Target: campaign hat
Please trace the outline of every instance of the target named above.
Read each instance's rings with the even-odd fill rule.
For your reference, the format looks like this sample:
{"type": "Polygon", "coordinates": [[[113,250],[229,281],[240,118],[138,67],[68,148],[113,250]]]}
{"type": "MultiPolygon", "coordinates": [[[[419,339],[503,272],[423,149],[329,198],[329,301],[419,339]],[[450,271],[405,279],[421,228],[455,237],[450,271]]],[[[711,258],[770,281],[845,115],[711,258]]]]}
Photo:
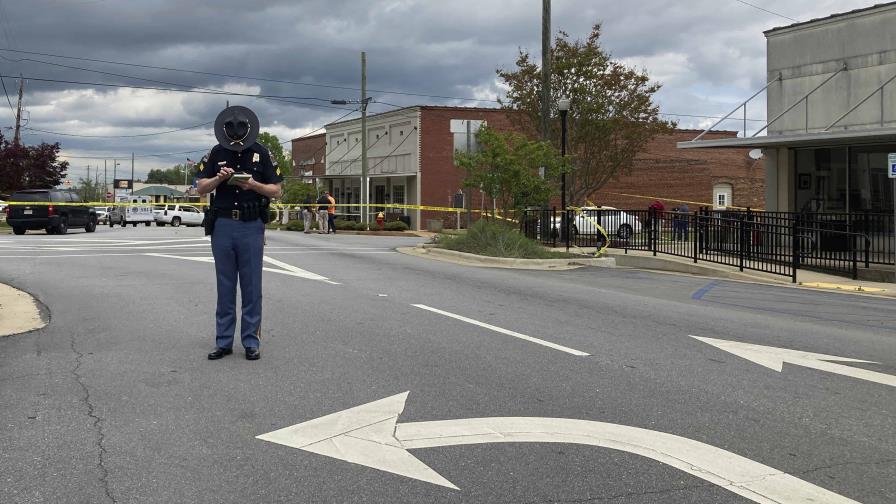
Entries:
{"type": "Polygon", "coordinates": [[[239,152],[253,145],[259,135],[259,121],[255,113],[247,107],[241,106],[229,106],[219,113],[215,121],[214,129],[215,135],[220,145],[226,149],[239,152]]]}

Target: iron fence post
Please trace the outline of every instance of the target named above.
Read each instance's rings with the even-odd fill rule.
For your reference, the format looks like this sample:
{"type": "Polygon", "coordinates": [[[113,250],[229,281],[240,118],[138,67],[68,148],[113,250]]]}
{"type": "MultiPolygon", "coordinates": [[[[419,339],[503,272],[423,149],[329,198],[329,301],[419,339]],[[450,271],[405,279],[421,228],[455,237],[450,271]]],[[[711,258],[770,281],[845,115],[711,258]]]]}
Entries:
{"type": "Polygon", "coordinates": [[[872,245],[870,237],[871,236],[870,223],[870,218],[869,211],[866,209],[864,212],[863,221],[864,251],[864,261],[866,269],[870,268],[870,259],[871,245],[872,245]]]}
{"type": "Polygon", "coordinates": [[[791,263],[792,273],[792,283],[797,283],[797,271],[799,268],[800,240],[798,236],[799,224],[799,219],[798,217],[792,221],[791,230],[791,247],[792,259],[791,263]]]}
{"type": "Polygon", "coordinates": [[[556,206],[552,207],[552,220],[551,218],[552,230],[551,234],[552,242],[552,248],[556,248],[557,233],[553,232],[553,229],[556,225],[556,206]]]}
{"type": "Polygon", "coordinates": [[[739,268],[741,272],[744,270],[744,257],[745,253],[744,246],[745,248],[744,237],[745,225],[744,216],[742,215],[738,217],[737,222],[738,251],[739,253],[739,268]]]}
{"type": "Polygon", "coordinates": [[[657,230],[658,226],[657,217],[657,212],[656,208],[651,207],[648,212],[650,225],[649,239],[650,241],[650,249],[652,252],[653,256],[657,256],[657,230]]]}
{"type": "Polygon", "coordinates": [[[571,211],[566,208],[563,209],[564,223],[564,227],[566,251],[568,254],[570,247],[570,235],[569,230],[570,226],[569,222],[571,217],[570,212],[571,211]]]}
{"type": "Polygon", "coordinates": [[[852,279],[857,281],[858,277],[858,273],[857,252],[856,248],[857,242],[855,234],[852,234],[850,241],[851,247],[852,273],[852,279]]]}
{"type": "Polygon", "coordinates": [[[697,264],[697,245],[700,240],[700,218],[697,214],[697,211],[687,217],[691,219],[693,226],[690,228],[694,230],[693,238],[694,236],[694,243],[691,248],[693,249],[694,253],[694,264],[697,264]]]}

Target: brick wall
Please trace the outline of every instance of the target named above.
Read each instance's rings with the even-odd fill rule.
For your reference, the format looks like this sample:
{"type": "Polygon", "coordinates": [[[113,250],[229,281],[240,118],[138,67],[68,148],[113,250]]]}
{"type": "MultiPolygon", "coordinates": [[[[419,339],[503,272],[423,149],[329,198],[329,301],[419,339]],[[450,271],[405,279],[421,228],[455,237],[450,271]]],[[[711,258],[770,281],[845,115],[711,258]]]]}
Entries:
{"type": "MultiPolygon", "coordinates": [[[[450,120],[485,120],[489,126],[499,130],[508,130],[512,127],[505,111],[497,110],[456,107],[421,107],[420,145],[421,161],[421,204],[435,206],[452,206],[452,195],[463,188],[464,171],[454,166],[454,139],[450,129],[450,120]]],[[[425,228],[427,219],[442,219],[445,226],[454,227],[456,218],[454,214],[431,212],[421,212],[421,228],[425,228]]],[[[480,209],[482,201],[481,192],[474,190],[471,197],[473,209],[480,209]]],[[[491,204],[487,199],[486,208],[491,204]]],[[[479,215],[474,214],[474,221],[479,215]]]]}
{"type": "MultiPolygon", "coordinates": [[[[677,130],[671,134],[654,139],[637,159],[631,172],[627,174],[622,174],[595,193],[591,199],[595,204],[620,208],[646,208],[655,198],[663,201],[668,209],[678,204],[675,200],[686,200],[693,211],[696,202],[711,205],[713,197],[713,185],[726,182],[732,186],[732,206],[764,208],[765,175],[763,161],[751,159],[748,154],[751,149],[741,148],[680,150],[675,147],[677,142],[693,140],[701,131],[687,130],[677,130]]],[[[703,139],[736,138],[736,132],[709,132],[703,139]]]]}
{"type": "Polygon", "coordinates": [[[302,175],[301,170],[309,168],[306,166],[302,166],[302,162],[312,159],[316,160],[312,167],[314,176],[321,176],[325,174],[326,135],[323,133],[292,140],[292,159],[294,162],[293,175],[298,176],[302,175]]]}

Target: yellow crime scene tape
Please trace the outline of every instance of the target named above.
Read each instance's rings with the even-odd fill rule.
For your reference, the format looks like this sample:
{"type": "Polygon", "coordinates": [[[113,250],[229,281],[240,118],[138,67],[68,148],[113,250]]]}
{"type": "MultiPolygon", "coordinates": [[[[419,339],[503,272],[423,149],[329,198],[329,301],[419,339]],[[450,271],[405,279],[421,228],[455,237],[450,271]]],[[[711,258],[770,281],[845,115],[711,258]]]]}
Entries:
{"type": "MultiPolygon", "coordinates": [[[[710,207],[714,207],[713,203],[700,202],[670,198],[659,196],[636,195],[632,194],[612,192],[608,191],[597,191],[598,193],[629,197],[648,200],[658,200],[679,203],[684,203],[692,205],[710,207]]],[[[727,208],[742,210],[751,210],[761,212],[765,209],[758,208],[744,207],[729,205],[727,208]]],[[[588,204],[594,206],[589,200],[588,204]]]]}
{"type": "MultiPolygon", "coordinates": [[[[595,258],[601,254],[609,247],[610,241],[608,234],[600,224],[592,218],[583,212],[583,208],[579,207],[570,207],[571,209],[594,225],[604,238],[603,246],[595,251],[595,258]]],[[[591,201],[587,200],[585,201],[591,206],[596,206],[591,201]]],[[[576,248],[580,248],[577,245],[576,248]]]]}
{"type": "MultiPolygon", "coordinates": [[[[123,207],[172,206],[180,205],[187,206],[208,206],[207,202],[178,202],[158,203],[148,202],[144,203],[134,202],[82,202],[78,203],[68,202],[7,202],[11,206],[87,206],[106,207],[110,206],[123,207]]],[[[357,204],[348,203],[326,204],[315,203],[308,206],[361,207],[420,210],[427,211],[463,212],[468,210],[461,208],[422,205],[377,203],[357,204]]],[[[270,206],[279,208],[290,207],[301,207],[306,205],[302,203],[291,204],[283,203],[275,203],[270,206]]],[[[492,215],[492,211],[475,209],[471,212],[492,215]]],[[[501,215],[495,217],[504,219],[501,215]]]]}

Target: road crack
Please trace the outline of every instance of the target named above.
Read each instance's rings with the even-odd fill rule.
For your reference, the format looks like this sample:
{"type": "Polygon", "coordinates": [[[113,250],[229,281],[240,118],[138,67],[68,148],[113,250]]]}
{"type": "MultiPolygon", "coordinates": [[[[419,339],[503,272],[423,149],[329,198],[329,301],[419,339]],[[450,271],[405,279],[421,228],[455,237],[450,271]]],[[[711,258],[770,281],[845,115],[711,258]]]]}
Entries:
{"type": "Polygon", "coordinates": [[[76,357],[76,365],[71,371],[74,376],[76,381],[82,389],[84,393],[82,400],[87,408],[87,415],[93,422],[93,427],[96,432],[96,445],[98,454],[96,466],[100,473],[99,480],[106,496],[111,503],[118,504],[111,491],[109,480],[109,473],[105,464],[105,460],[107,452],[105,448],[105,435],[103,429],[103,419],[96,414],[96,409],[91,399],[90,391],[79,372],[83,362],[84,354],[77,350],[75,344],[75,338],[73,334],[70,341],[71,348],[76,357]]]}

